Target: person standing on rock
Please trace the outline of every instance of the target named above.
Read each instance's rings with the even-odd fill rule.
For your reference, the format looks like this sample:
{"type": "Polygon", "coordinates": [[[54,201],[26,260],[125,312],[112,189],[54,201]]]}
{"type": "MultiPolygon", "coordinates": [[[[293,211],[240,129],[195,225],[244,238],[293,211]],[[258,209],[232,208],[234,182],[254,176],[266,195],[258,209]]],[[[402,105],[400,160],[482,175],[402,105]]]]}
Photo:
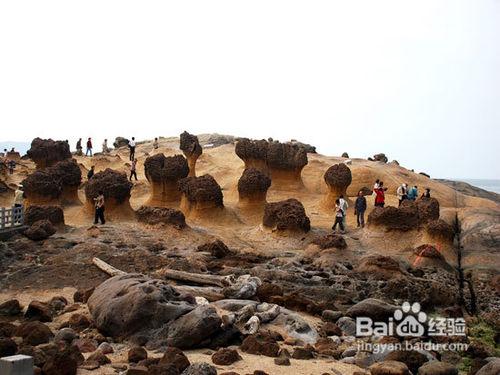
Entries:
{"type": "Polygon", "coordinates": [[[14,207],[22,207],[24,204],[24,196],[23,185],[20,184],[15,191],[14,198],[14,207]]]}
{"type": "Polygon", "coordinates": [[[86,145],[86,154],[84,155],[88,156],[90,154],[91,158],[93,156],[92,151],[92,149],[93,147],[91,138],[88,138],[86,145]]]}
{"type": "Polygon", "coordinates": [[[332,228],[333,231],[337,231],[336,230],[338,224],[342,233],[344,232],[344,223],[343,225],[344,219],[344,212],[341,207],[340,199],[336,199],[335,204],[335,220],[334,224],[332,228]]]}
{"type": "Polygon", "coordinates": [[[132,161],[135,159],[135,150],[136,146],[135,137],[132,137],[131,142],[130,140],[128,144],[130,152],[129,160],[132,161]]]}
{"type": "Polygon", "coordinates": [[[95,199],[94,197],[95,207],[95,215],[94,224],[98,224],[99,220],[104,226],[105,222],[104,212],[105,208],[105,202],[104,195],[103,191],[99,191],[98,195],[95,199]]]}
{"type": "Polygon", "coordinates": [[[8,160],[7,161],[7,165],[9,170],[9,174],[11,174],[11,176],[14,172],[14,170],[16,166],[16,161],[12,159],[8,160]]]}
{"type": "Polygon", "coordinates": [[[383,186],[383,182],[381,181],[379,184],[379,185],[378,189],[374,190],[375,194],[376,194],[375,199],[375,206],[378,207],[384,207],[385,203],[385,191],[388,189],[383,186]]]}
{"type": "Polygon", "coordinates": [[[340,195],[339,200],[340,206],[343,212],[343,227],[346,228],[346,217],[347,215],[348,203],[346,199],[345,200],[343,195],[340,195]]]}
{"type": "Polygon", "coordinates": [[[76,144],[77,155],[80,156],[82,155],[82,140],[80,137],[76,144]]]}
{"type": "Polygon", "coordinates": [[[408,199],[412,201],[415,201],[418,196],[418,188],[416,185],[414,186],[408,190],[408,199]]]}
{"type": "Polygon", "coordinates": [[[134,176],[136,181],[138,181],[137,175],[136,171],[137,159],[133,159],[131,163],[131,167],[130,168],[131,172],[130,175],[129,180],[132,181],[132,177],[134,176]]]}
{"type": "Polygon", "coordinates": [[[431,198],[430,189],[431,188],[425,188],[425,192],[422,194],[421,198],[431,198]]]}
{"type": "Polygon", "coordinates": [[[105,154],[109,153],[108,142],[107,138],[106,140],[105,138],[104,141],[102,145],[102,152],[105,154]]]}
{"type": "Polygon", "coordinates": [[[158,138],[156,136],[154,139],[153,145],[153,149],[156,150],[159,148],[158,138]]]}
{"type": "Polygon", "coordinates": [[[407,187],[406,183],[403,183],[403,184],[399,186],[396,193],[397,193],[398,198],[399,202],[399,206],[401,206],[401,203],[405,200],[407,199],[407,187]]]}
{"type": "Polygon", "coordinates": [[[362,190],[360,190],[356,199],[355,204],[355,212],[357,220],[357,227],[362,227],[363,229],[365,225],[364,214],[366,210],[367,206],[367,202],[362,190]]]}
{"type": "Polygon", "coordinates": [[[87,174],[87,179],[89,180],[94,176],[95,172],[95,166],[91,166],[91,167],[87,174]]]}

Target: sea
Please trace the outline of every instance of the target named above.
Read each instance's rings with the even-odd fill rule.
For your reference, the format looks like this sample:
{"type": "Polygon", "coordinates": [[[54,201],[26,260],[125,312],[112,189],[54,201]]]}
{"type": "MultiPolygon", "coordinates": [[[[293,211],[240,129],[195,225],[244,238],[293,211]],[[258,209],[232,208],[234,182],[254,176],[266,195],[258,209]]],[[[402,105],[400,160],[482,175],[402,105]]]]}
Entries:
{"type": "Polygon", "coordinates": [[[500,180],[496,179],[455,179],[456,181],[460,181],[468,183],[472,185],[488,191],[493,192],[500,194],[500,180]]]}

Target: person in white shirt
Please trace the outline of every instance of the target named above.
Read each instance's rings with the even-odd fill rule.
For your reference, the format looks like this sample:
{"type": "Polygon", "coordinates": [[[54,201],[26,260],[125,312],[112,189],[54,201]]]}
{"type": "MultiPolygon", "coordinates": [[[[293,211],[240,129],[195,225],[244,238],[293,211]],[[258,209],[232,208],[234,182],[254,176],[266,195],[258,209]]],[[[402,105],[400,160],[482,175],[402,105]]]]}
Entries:
{"type": "Polygon", "coordinates": [[[399,186],[396,193],[397,193],[398,198],[399,202],[399,206],[400,206],[402,202],[408,198],[407,194],[408,192],[406,183],[403,183],[403,184],[399,186]]]}
{"type": "Polygon", "coordinates": [[[135,150],[136,146],[135,137],[132,137],[131,142],[130,140],[128,144],[130,151],[130,153],[129,160],[132,161],[135,159],[135,150]]]}
{"type": "Polygon", "coordinates": [[[346,227],[346,218],[348,206],[348,203],[346,199],[345,200],[343,195],[340,195],[339,200],[339,205],[343,212],[343,225],[345,229],[346,227]]]}
{"type": "Polygon", "coordinates": [[[109,153],[108,143],[107,139],[105,139],[102,145],[102,152],[106,154],[109,153]]]}
{"type": "Polygon", "coordinates": [[[22,207],[24,203],[24,195],[23,186],[21,185],[20,184],[16,190],[15,189],[14,202],[14,207],[22,207]]]}

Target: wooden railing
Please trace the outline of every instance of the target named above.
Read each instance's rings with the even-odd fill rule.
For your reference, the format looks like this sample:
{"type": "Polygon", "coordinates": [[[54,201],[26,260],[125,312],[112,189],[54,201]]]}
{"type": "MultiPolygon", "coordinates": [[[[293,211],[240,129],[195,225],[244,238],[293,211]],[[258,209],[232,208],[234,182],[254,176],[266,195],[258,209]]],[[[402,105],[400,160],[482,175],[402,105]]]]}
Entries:
{"type": "Polygon", "coordinates": [[[16,207],[8,208],[2,207],[0,210],[0,230],[2,230],[19,227],[24,225],[24,211],[23,207],[16,207]]]}

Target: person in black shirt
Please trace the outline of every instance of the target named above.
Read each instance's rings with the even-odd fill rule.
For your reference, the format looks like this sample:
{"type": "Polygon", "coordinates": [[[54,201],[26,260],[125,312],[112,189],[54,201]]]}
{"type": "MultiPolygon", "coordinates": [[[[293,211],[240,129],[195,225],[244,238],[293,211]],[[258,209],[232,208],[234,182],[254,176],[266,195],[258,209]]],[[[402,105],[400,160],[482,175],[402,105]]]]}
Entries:
{"type": "Polygon", "coordinates": [[[366,198],[364,196],[362,191],[359,191],[355,203],[355,212],[357,220],[357,227],[364,227],[365,223],[364,216],[367,206],[366,198]]]}

